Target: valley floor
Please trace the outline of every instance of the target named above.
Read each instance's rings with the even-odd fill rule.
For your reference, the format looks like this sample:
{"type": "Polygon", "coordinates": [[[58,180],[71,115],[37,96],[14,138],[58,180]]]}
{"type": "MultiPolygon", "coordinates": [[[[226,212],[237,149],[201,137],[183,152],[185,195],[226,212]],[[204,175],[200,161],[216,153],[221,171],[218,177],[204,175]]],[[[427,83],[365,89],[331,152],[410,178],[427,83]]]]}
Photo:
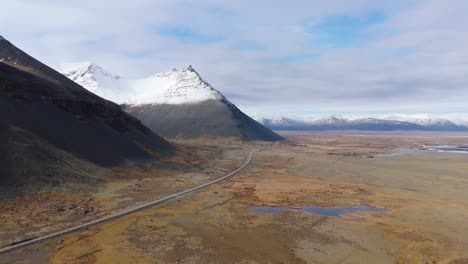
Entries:
{"type": "MultiPolygon", "coordinates": [[[[468,145],[468,133],[396,133],[322,132],[313,133],[283,132],[288,140],[271,149],[256,153],[252,164],[240,174],[224,182],[160,206],[133,214],[78,232],[9,253],[0,256],[0,263],[180,263],[346,263],[468,263],[468,154],[409,151],[393,152],[398,147],[418,149],[424,145],[468,145]],[[301,206],[352,206],[367,205],[389,210],[377,212],[356,212],[333,217],[303,211],[301,206]],[[263,210],[252,210],[252,206],[271,206],[263,210]]],[[[258,148],[261,143],[248,144],[215,142],[210,143],[182,142],[183,154],[164,160],[159,165],[151,164],[135,169],[106,171],[105,181],[95,194],[68,195],[64,193],[43,194],[2,201],[0,216],[0,241],[5,244],[60,228],[52,224],[59,222],[64,226],[100,216],[212,179],[242,164],[249,149],[258,148]]]]}

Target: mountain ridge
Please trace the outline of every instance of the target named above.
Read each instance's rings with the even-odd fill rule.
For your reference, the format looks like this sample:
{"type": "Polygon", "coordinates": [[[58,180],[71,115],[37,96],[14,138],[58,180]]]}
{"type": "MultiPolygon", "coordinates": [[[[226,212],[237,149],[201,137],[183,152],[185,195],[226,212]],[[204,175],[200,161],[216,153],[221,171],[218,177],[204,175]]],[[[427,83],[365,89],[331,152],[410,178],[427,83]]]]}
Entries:
{"type": "Polygon", "coordinates": [[[0,39],[0,58],[5,58],[0,64],[0,137],[0,184],[23,184],[30,181],[68,182],[79,178],[78,172],[82,163],[108,167],[124,165],[139,160],[154,159],[161,155],[172,153],[175,149],[172,145],[154,133],[137,119],[124,112],[119,105],[104,99],[85,89],[46,65],[30,56],[5,39],[0,39]]]}
{"type": "Polygon", "coordinates": [[[96,93],[107,99],[114,101],[125,106],[125,110],[140,120],[158,134],[168,138],[190,139],[208,136],[212,138],[221,137],[225,138],[230,137],[245,140],[260,140],[273,141],[284,139],[245,114],[203,78],[191,65],[180,69],[173,69],[139,79],[128,79],[121,77],[117,80],[104,75],[98,72],[87,72],[79,76],[87,76],[86,81],[72,74],[78,70],[65,72],[62,69],[62,74],[81,84],[87,89],[95,89],[96,93]],[[99,84],[97,88],[94,86],[86,87],[93,80],[97,80],[99,84]]]}
{"type": "Polygon", "coordinates": [[[468,126],[466,125],[458,124],[450,120],[441,118],[421,119],[412,121],[406,120],[398,120],[382,118],[362,118],[350,119],[334,115],[309,121],[293,120],[292,122],[290,117],[288,122],[281,122],[278,120],[285,120],[285,118],[274,119],[262,118],[258,118],[259,122],[260,122],[271,129],[278,130],[292,130],[311,131],[334,130],[367,130],[386,131],[403,130],[426,131],[468,131],[468,126]],[[297,124],[292,126],[291,123],[297,124]]]}
{"type": "Polygon", "coordinates": [[[143,78],[124,78],[110,73],[98,65],[90,63],[70,63],[58,65],[58,71],[75,82],[107,99],[120,104],[137,105],[198,103],[207,100],[220,100],[225,97],[201,77],[197,71],[190,65],[186,67],[179,68],[175,68],[143,78]]]}

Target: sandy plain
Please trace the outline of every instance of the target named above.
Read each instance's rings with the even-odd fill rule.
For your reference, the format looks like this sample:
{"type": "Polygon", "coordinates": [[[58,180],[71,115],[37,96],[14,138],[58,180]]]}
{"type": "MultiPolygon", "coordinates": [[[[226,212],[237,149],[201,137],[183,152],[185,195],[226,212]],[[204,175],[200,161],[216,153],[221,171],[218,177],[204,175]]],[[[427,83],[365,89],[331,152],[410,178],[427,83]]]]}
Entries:
{"type": "MultiPolygon", "coordinates": [[[[269,150],[257,153],[252,164],[240,174],[220,184],[159,206],[56,239],[5,254],[0,256],[0,263],[449,263],[453,264],[468,263],[468,154],[426,152],[414,151],[395,153],[394,148],[418,149],[425,145],[468,145],[468,133],[402,133],[319,132],[315,133],[283,132],[288,140],[269,150]],[[367,205],[388,209],[388,212],[359,212],[333,217],[304,212],[297,209],[304,205],[324,206],[367,205]],[[290,206],[290,209],[275,213],[258,212],[251,210],[251,206],[290,206]]],[[[185,154],[170,158],[158,166],[152,164],[139,169],[113,171],[93,194],[77,195],[79,208],[93,207],[90,218],[118,210],[175,190],[209,180],[241,164],[248,151],[264,143],[249,144],[217,142],[182,142],[185,154]]],[[[16,201],[19,206],[14,215],[24,220],[21,225],[12,220],[12,214],[5,216],[8,210],[2,210],[1,220],[7,222],[8,229],[2,225],[0,232],[1,242],[17,239],[18,234],[25,236],[47,232],[43,224],[51,225],[57,220],[47,212],[38,215],[49,217],[32,226],[27,220],[36,212],[25,201],[16,201]],[[25,227],[37,229],[17,233],[25,227]]],[[[63,211],[59,211],[56,218],[69,224],[85,220],[75,208],[64,210],[72,216],[62,219],[63,211]]],[[[66,200],[65,195],[57,200],[66,200]]]]}

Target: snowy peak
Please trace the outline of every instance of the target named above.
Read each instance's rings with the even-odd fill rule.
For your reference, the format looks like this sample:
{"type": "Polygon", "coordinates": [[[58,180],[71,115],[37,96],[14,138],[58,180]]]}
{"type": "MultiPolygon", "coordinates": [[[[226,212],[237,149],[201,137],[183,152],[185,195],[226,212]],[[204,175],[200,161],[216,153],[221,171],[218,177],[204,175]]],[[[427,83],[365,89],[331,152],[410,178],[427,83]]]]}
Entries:
{"type": "Polygon", "coordinates": [[[58,70],[59,69],[64,72],[68,72],[69,75],[81,73],[82,74],[89,74],[94,75],[99,74],[105,76],[111,77],[115,79],[119,79],[121,77],[114,75],[113,75],[103,69],[103,68],[96,64],[92,62],[82,62],[80,63],[74,63],[62,64],[58,66],[58,70]]]}
{"type": "Polygon", "coordinates": [[[332,125],[341,125],[345,124],[349,122],[349,120],[343,117],[335,115],[332,115],[332,116],[314,121],[313,123],[317,124],[332,125]]]}
{"type": "Polygon", "coordinates": [[[193,69],[191,65],[187,66],[189,67],[185,67],[178,69],[179,68],[174,68],[170,70],[164,72],[158,73],[150,77],[157,78],[169,78],[174,77],[187,76],[190,78],[196,78],[201,79],[200,75],[193,69]]]}
{"type": "Polygon", "coordinates": [[[220,99],[224,97],[207,82],[201,78],[197,71],[190,65],[181,69],[175,69],[154,75],[151,78],[158,80],[166,84],[166,88],[165,97],[173,101],[177,100],[190,101],[188,100],[202,101],[212,99],[220,99]]]}
{"type": "Polygon", "coordinates": [[[290,117],[282,117],[278,119],[273,119],[269,121],[274,124],[291,125],[300,125],[301,123],[301,121],[296,120],[290,117]]]}
{"type": "Polygon", "coordinates": [[[196,103],[209,100],[224,100],[225,98],[207,82],[203,80],[196,70],[191,66],[186,67],[179,69],[174,69],[160,73],[154,75],[146,78],[136,79],[129,79],[120,77],[109,73],[99,66],[91,63],[86,62],[84,63],[76,63],[64,64],[58,67],[59,72],[91,91],[107,99],[120,104],[138,105],[151,104],[175,104],[196,103]]]}
{"type": "Polygon", "coordinates": [[[108,83],[114,80],[118,80],[121,78],[119,76],[113,75],[106,71],[101,67],[91,62],[82,62],[78,63],[72,63],[62,64],[57,67],[57,70],[73,81],[79,84],[90,91],[99,95],[101,88],[102,83],[108,83]]]}
{"type": "Polygon", "coordinates": [[[352,120],[351,123],[366,123],[373,124],[390,123],[399,123],[404,121],[388,120],[373,118],[357,118],[359,119],[352,120]]]}

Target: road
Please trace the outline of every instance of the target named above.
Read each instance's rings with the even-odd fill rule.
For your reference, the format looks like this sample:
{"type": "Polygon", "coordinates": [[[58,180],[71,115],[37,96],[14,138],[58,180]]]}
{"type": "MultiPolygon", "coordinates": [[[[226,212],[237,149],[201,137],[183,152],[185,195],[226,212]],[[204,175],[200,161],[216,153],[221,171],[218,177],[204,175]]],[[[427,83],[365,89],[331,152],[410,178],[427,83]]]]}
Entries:
{"type": "Polygon", "coordinates": [[[275,144],[257,149],[250,152],[245,162],[242,166],[218,179],[205,183],[189,189],[185,190],[161,197],[156,200],[146,203],[137,207],[126,210],[112,215],[97,219],[93,221],[73,227],[60,231],[55,232],[47,235],[28,240],[0,249],[0,254],[4,253],[27,246],[41,242],[46,240],[64,235],[70,233],[88,228],[95,225],[105,222],[130,214],[165,202],[199,190],[215,184],[225,180],[235,175],[241,171],[245,168],[251,163],[254,153],[277,145],[279,143],[277,141],[275,144]]]}

